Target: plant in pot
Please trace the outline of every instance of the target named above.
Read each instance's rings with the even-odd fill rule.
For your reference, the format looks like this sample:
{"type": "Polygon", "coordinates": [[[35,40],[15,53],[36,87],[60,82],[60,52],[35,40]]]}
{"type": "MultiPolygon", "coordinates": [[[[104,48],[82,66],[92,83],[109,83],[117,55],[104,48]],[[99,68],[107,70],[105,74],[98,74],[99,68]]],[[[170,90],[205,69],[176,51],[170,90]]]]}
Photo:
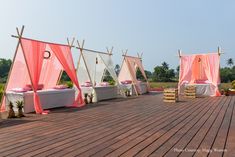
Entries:
{"type": "Polygon", "coordinates": [[[229,96],[229,89],[228,88],[224,90],[225,96],[229,96]]]}
{"type": "Polygon", "coordinates": [[[94,95],[91,93],[89,96],[89,102],[92,103],[93,103],[93,99],[94,95]]]}
{"type": "Polygon", "coordinates": [[[84,100],[85,104],[88,104],[88,93],[84,93],[84,100]]]}
{"type": "Polygon", "coordinates": [[[18,117],[25,117],[25,115],[23,113],[23,109],[22,111],[23,107],[23,101],[18,101],[20,100],[16,101],[17,106],[18,110],[18,117]]]}
{"type": "Polygon", "coordinates": [[[9,107],[8,118],[15,118],[16,116],[15,115],[15,111],[14,113],[13,107],[14,107],[12,102],[10,100],[9,107]]]}
{"type": "Polygon", "coordinates": [[[225,90],[223,89],[220,90],[221,95],[225,95],[225,90]]]}
{"type": "Polygon", "coordinates": [[[127,89],[125,90],[125,94],[127,97],[130,96],[130,91],[131,90],[127,89]]]}

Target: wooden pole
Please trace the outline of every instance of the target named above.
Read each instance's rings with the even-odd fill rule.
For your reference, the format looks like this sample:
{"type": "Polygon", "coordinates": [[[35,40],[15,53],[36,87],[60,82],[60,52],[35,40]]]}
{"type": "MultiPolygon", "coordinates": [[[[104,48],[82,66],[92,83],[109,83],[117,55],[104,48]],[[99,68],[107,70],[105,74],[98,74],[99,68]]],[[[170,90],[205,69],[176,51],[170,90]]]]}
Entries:
{"type": "MultiPolygon", "coordinates": [[[[6,98],[6,90],[9,83],[9,81],[12,71],[13,67],[16,57],[18,49],[20,45],[20,40],[18,39],[17,45],[15,51],[12,63],[9,71],[8,76],[6,83],[4,87],[4,91],[3,94],[6,98]]],[[[16,29],[18,36],[22,36],[24,31],[24,24],[21,29],[21,30],[20,32],[18,28],[16,28],[16,29]]],[[[2,97],[0,106],[2,106],[3,101],[3,97],[2,97]]]]}
{"type": "Polygon", "coordinates": [[[179,48],[178,53],[179,59],[181,56],[181,50],[179,48]]]}
{"type": "Polygon", "coordinates": [[[221,50],[219,46],[218,47],[218,53],[219,57],[221,54],[221,50]]]}
{"type": "Polygon", "coordinates": [[[85,58],[83,54],[83,52],[84,48],[83,50],[85,40],[84,39],[81,46],[80,44],[77,40],[77,43],[79,47],[82,59],[83,59],[86,70],[87,70],[88,76],[92,84],[93,89],[94,87],[94,85],[91,78],[90,72],[89,72],[87,64],[85,58]]]}

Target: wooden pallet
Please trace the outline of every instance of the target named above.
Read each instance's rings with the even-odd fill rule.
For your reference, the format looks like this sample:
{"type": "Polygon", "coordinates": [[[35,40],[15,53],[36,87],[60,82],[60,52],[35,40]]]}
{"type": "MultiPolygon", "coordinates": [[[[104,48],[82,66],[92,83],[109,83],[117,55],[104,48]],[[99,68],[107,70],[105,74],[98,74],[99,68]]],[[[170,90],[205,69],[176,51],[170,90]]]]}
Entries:
{"type": "Polygon", "coordinates": [[[177,102],[178,100],[178,89],[174,88],[166,88],[168,89],[164,89],[164,97],[163,101],[166,102],[177,102]]]}
{"type": "Polygon", "coordinates": [[[185,97],[188,98],[196,98],[196,86],[192,86],[194,85],[185,87],[184,94],[185,97]]]}

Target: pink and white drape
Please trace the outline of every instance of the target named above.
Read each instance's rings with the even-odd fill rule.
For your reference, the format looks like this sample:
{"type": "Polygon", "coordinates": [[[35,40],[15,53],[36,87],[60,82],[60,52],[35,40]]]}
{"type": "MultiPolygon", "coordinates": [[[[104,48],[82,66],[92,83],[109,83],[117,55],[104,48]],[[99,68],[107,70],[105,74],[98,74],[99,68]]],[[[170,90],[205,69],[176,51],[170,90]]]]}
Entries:
{"type": "MultiPolygon", "coordinates": [[[[71,79],[73,83],[77,86],[79,90],[79,94],[77,98],[72,106],[76,106],[77,107],[83,105],[83,100],[81,96],[81,92],[76,74],[71,51],[69,46],[54,44],[23,38],[20,38],[20,45],[17,50],[12,67],[11,73],[10,73],[7,86],[5,91],[8,91],[13,88],[24,88],[27,84],[31,84],[34,92],[34,106],[36,113],[44,113],[43,109],[41,106],[40,99],[37,93],[38,87],[39,84],[43,84],[44,88],[42,89],[47,89],[51,88],[55,86],[58,80],[61,71],[65,70],[68,75],[71,79]],[[45,58],[45,55],[49,55],[48,58],[45,58]]],[[[5,111],[6,107],[5,102],[6,98],[4,95],[2,103],[1,111],[5,111]]]]}

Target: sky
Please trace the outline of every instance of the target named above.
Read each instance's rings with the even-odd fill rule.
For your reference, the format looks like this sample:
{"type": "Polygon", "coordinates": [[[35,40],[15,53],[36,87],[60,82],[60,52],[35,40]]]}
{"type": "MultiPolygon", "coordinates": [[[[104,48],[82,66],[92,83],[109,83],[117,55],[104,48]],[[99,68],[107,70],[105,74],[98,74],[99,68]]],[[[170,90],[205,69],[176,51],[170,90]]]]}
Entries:
{"type": "MultiPolygon", "coordinates": [[[[79,41],[85,40],[84,48],[102,51],[106,51],[106,47],[114,47],[113,54],[113,59],[115,64],[121,64],[122,58],[122,50],[128,49],[128,55],[136,56],[139,53],[143,53],[143,63],[146,70],[153,71],[154,67],[161,64],[164,61],[168,63],[171,68],[176,68],[179,63],[178,52],[178,48],[185,54],[216,52],[219,45],[224,53],[221,57],[221,65],[226,67],[226,61],[229,57],[235,59],[235,0],[39,0],[0,0],[0,16],[1,22],[0,29],[0,58],[12,59],[16,48],[17,39],[10,37],[16,34],[16,28],[25,25],[24,37],[46,41],[65,44],[67,43],[66,39],[75,37],[79,41]]],[[[73,50],[75,61],[78,57],[79,51],[73,50]]]]}

